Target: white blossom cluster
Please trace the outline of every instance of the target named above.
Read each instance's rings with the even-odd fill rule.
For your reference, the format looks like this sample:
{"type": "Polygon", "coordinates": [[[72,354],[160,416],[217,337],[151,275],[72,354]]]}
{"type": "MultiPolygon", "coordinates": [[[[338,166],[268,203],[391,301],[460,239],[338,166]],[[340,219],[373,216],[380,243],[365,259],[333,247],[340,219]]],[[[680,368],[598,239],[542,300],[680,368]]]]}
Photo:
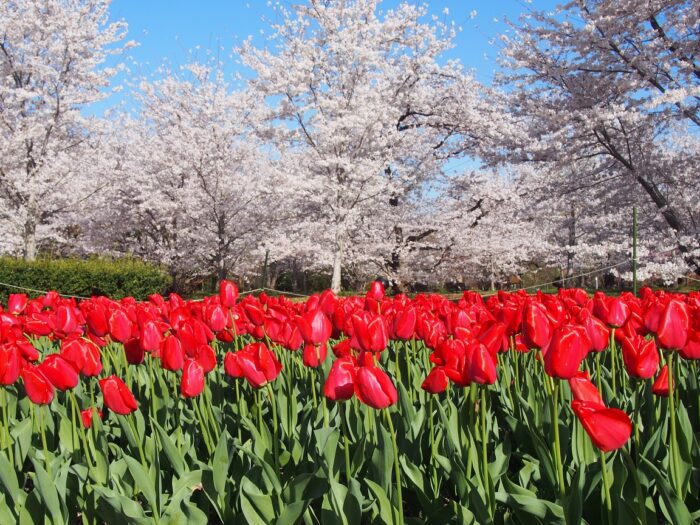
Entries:
{"type": "Polygon", "coordinates": [[[516,275],[552,267],[574,284],[578,275],[609,275],[631,280],[632,209],[638,210],[638,277],[671,283],[684,275],[700,272],[700,59],[700,12],[692,0],[605,0],[564,3],[553,13],[531,11],[501,36],[500,72],[493,87],[482,85],[455,60],[446,58],[457,32],[446,11],[432,18],[428,6],[405,2],[389,10],[378,0],[307,0],[289,8],[277,3],[267,42],[261,47],[248,40],[235,51],[236,59],[252,72],[249,79],[228,79],[219,59],[198,60],[176,70],[163,66],[153,78],[133,81],[133,108],[98,118],[85,110],[114,91],[119,59],[133,43],[126,41],[127,22],[108,22],[109,0],[11,0],[0,3],[0,252],[35,258],[38,252],[131,254],[165,264],[176,279],[211,275],[253,280],[265,271],[271,285],[284,273],[326,272],[334,289],[382,276],[402,287],[411,283],[482,282],[494,287],[518,283],[516,275]]]}

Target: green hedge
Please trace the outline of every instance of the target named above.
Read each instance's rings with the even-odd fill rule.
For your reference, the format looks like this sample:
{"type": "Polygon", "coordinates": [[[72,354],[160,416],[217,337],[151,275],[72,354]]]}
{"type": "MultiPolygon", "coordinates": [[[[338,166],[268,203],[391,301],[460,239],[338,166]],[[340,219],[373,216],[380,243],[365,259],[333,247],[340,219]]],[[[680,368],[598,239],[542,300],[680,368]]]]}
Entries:
{"type": "MultiPolygon", "coordinates": [[[[163,268],[132,258],[113,259],[99,258],[91,258],[86,260],[70,259],[41,259],[31,262],[9,257],[0,257],[0,283],[8,284],[41,290],[55,290],[62,294],[82,296],[104,295],[118,299],[129,295],[142,300],[154,292],[164,293],[170,284],[170,277],[163,268]]],[[[9,293],[23,292],[0,284],[0,302],[5,303],[9,293]]],[[[39,295],[26,292],[30,295],[39,295]]]]}

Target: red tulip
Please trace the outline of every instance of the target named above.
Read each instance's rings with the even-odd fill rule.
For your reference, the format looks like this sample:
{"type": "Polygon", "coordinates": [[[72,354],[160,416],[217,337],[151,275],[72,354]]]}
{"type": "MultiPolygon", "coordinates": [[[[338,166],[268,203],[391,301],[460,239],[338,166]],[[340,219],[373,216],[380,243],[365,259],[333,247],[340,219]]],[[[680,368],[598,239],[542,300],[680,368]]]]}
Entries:
{"type": "Polygon", "coordinates": [[[16,382],[20,374],[22,366],[22,362],[21,353],[16,344],[11,343],[0,345],[0,385],[10,385],[16,382]]]}
{"type": "Polygon", "coordinates": [[[335,344],[332,348],[334,355],[339,358],[344,357],[350,356],[352,350],[351,343],[351,339],[343,339],[343,340],[335,344]]]}
{"type": "Polygon", "coordinates": [[[79,325],[74,306],[63,305],[58,308],[56,312],[56,330],[66,335],[71,334],[77,330],[79,325]]]}
{"type": "Polygon", "coordinates": [[[81,418],[83,426],[87,429],[91,428],[93,420],[93,415],[96,410],[99,418],[102,419],[103,415],[102,410],[93,408],[89,408],[81,411],[81,418]]]}
{"type": "Polygon", "coordinates": [[[582,309],[578,316],[578,321],[585,329],[589,340],[591,344],[591,350],[598,352],[605,350],[609,344],[610,330],[600,319],[594,316],[586,309],[582,309]]]}
{"type": "Polygon", "coordinates": [[[388,343],[388,337],[386,324],[383,318],[379,315],[372,317],[367,316],[353,315],[352,320],[355,338],[361,350],[369,352],[380,352],[385,349],[388,343]]]}
{"type": "Polygon", "coordinates": [[[315,368],[321,365],[325,360],[327,356],[327,344],[325,343],[318,345],[307,343],[305,343],[303,348],[302,355],[303,364],[308,367],[315,368]]]}
{"type": "Polygon", "coordinates": [[[135,398],[124,382],[116,376],[113,375],[107,378],[99,380],[99,385],[103,395],[104,404],[112,411],[121,415],[126,415],[132,412],[139,407],[135,398]]]}
{"type": "Polygon", "coordinates": [[[618,409],[608,408],[596,403],[574,400],[571,404],[573,410],[595,446],[605,453],[622,447],[628,440],[632,430],[632,424],[626,413],[618,409]]]}
{"type": "Polygon", "coordinates": [[[417,316],[415,308],[409,307],[397,312],[394,318],[393,328],[395,337],[402,340],[409,340],[415,337],[415,332],[417,316]]]}
{"type": "Polygon", "coordinates": [[[124,343],[124,350],[126,359],[129,364],[134,365],[138,365],[144,362],[145,355],[145,351],[141,345],[138,338],[134,337],[135,338],[130,339],[124,343]]]}
{"type": "Polygon", "coordinates": [[[422,389],[431,394],[437,394],[445,391],[448,385],[449,379],[443,367],[437,366],[438,367],[433,367],[421,385],[422,389]]]}
{"type": "Polygon", "coordinates": [[[219,305],[214,305],[208,311],[207,317],[209,326],[213,332],[219,332],[223,330],[226,326],[228,321],[227,315],[223,308],[219,305]]]}
{"type": "Polygon", "coordinates": [[[86,320],[89,331],[94,335],[99,337],[103,337],[109,333],[109,326],[104,309],[100,307],[94,307],[88,311],[86,315],[86,320]]]}
{"type": "Polygon", "coordinates": [[[109,322],[110,334],[113,340],[124,343],[131,338],[132,330],[132,323],[126,314],[126,313],[121,310],[115,310],[110,317],[109,322]]]}
{"type": "Polygon", "coordinates": [[[94,377],[99,375],[103,368],[100,349],[94,342],[86,342],[84,349],[86,354],[84,354],[85,360],[80,372],[84,375],[90,377],[94,377]]]}
{"type": "Polygon", "coordinates": [[[54,396],[54,388],[50,381],[45,377],[37,367],[33,366],[25,366],[21,373],[27,395],[32,402],[36,404],[49,404],[52,400],[54,396]]]}
{"type": "Polygon", "coordinates": [[[380,308],[381,302],[385,296],[385,292],[383,284],[379,281],[375,281],[371,284],[370,288],[365,297],[365,308],[369,311],[376,313],[380,313],[380,308]]]}
{"type": "Polygon", "coordinates": [[[469,364],[469,373],[470,381],[480,384],[493,384],[497,377],[496,364],[494,356],[486,346],[478,341],[474,341],[467,346],[467,360],[469,364]]]}
{"type": "Polygon", "coordinates": [[[587,337],[585,328],[578,325],[563,325],[555,331],[548,347],[543,350],[545,369],[546,373],[551,376],[563,379],[568,379],[575,376],[590,347],[590,342],[587,337]]]}
{"type": "Polygon", "coordinates": [[[219,296],[222,306],[229,308],[234,307],[238,298],[239,294],[237,286],[233,282],[226,280],[221,280],[219,287],[219,296]]]}
{"type": "Polygon", "coordinates": [[[86,355],[86,351],[85,347],[87,344],[83,339],[77,338],[71,338],[69,339],[65,339],[61,341],[61,348],[60,355],[74,366],[78,370],[82,370],[85,363],[86,355]]]}
{"type": "Polygon", "coordinates": [[[51,383],[56,388],[62,391],[75,388],[79,381],[79,373],[71,363],[58,354],[50,354],[44,358],[43,362],[38,365],[39,370],[51,383]]]}
{"type": "Polygon", "coordinates": [[[226,356],[225,363],[225,368],[228,374],[234,377],[243,377],[255,388],[260,388],[264,386],[269,382],[274,380],[280,373],[282,366],[272,351],[268,349],[266,345],[262,343],[253,343],[248,345],[234,355],[237,357],[230,357],[226,356]]]}
{"type": "Polygon", "coordinates": [[[231,377],[236,378],[243,378],[244,376],[242,371],[239,365],[238,358],[239,352],[227,352],[224,357],[224,369],[226,374],[231,377]]]}
{"type": "Polygon", "coordinates": [[[309,311],[302,316],[296,316],[297,325],[306,344],[319,345],[325,344],[330,337],[332,333],[333,326],[327,316],[319,309],[309,311]]]}
{"type": "Polygon", "coordinates": [[[663,348],[670,350],[678,350],[683,349],[687,341],[689,325],[689,317],[686,303],[680,301],[676,299],[671,299],[666,306],[660,318],[658,328],[656,333],[660,344],[663,348]]]}
{"type": "Polygon", "coordinates": [[[374,366],[361,366],[357,368],[355,384],[355,393],[361,402],[373,408],[378,409],[385,408],[396,403],[398,399],[398,395],[396,389],[387,374],[382,370],[374,366]]]}
{"type": "Polygon", "coordinates": [[[173,335],[168,335],[165,339],[162,344],[160,355],[161,363],[162,367],[167,370],[174,371],[182,369],[184,362],[184,352],[181,344],[178,338],[173,335]]]}
{"type": "Polygon", "coordinates": [[[620,327],[624,325],[630,314],[630,307],[619,297],[607,298],[607,313],[605,321],[608,325],[615,327],[620,327]]]}
{"type": "Polygon", "coordinates": [[[326,397],[334,401],[342,401],[350,399],[354,395],[354,390],[356,363],[352,357],[343,357],[334,361],[332,365],[323,387],[323,392],[326,397]]]}
{"type": "Polygon", "coordinates": [[[681,356],[685,359],[691,360],[695,360],[700,359],[700,331],[691,330],[689,331],[687,340],[685,345],[679,352],[681,356]]]}
{"type": "Polygon", "coordinates": [[[575,400],[584,401],[598,404],[604,407],[604,404],[600,394],[596,387],[591,381],[588,372],[584,371],[580,371],[575,375],[567,380],[568,382],[575,400]]]}
{"type": "Polygon", "coordinates": [[[478,339],[488,350],[495,357],[499,351],[503,349],[504,341],[507,345],[507,338],[505,337],[506,331],[506,325],[500,322],[493,322],[487,325],[486,325],[479,335],[478,339]]]}
{"type": "Polygon", "coordinates": [[[7,305],[7,309],[11,314],[18,315],[26,308],[28,302],[28,298],[26,294],[9,294],[8,299],[7,305]]]}
{"type": "Polygon", "coordinates": [[[552,336],[552,327],[545,307],[539,303],[531,300],[523,310],[522,333],[525,340],[525,344],[530,348],[537,348],[541,349],[547,346],[552,336]]]}
{"type": "Polygon", "coordinates": [[[633,338],[622,338],[622,354],[625,366],[630,376],[646,379],[653,377],[659,366],[659,356],[654,339],[648,340],[636,334],[633,338]]]}
{"type": "Polygon", "coordinates": [[[204,390],[204,370],[200,364],[194,359],[187,359],[184,366],[181,381],[181,392],[184,397],[190,398],[198,396],[204,390]]]}
{"type": "Polygon", "coordinates": [[[142,349],[149,352],[159,349],[162,339],[161,333],[155,322],[151,321],[147,321],[143,326],[141,330],[139,341],[142,349]]]}
{"type": "Polygon", "coordinates": [[[81,338],[66,339],[62,342],[60,355],[72,364],[77,371],[82,373],[86,376],[97,376],[102,370],[102,366],[100,349],[92,342],[81,338]]]}
{"type": "Polygon", "coordinates": [[[195,358],[202,367],[205,373],[209,373],[215,368],[217,363],[216,354],[213,348],[209,345],[200,345],[200,346],[195,356],[195,358]]]}
{"type": "MultiPolygon", "coordinates": [[[[657,396],[664,397],[668,397],[669,393],[669,385],[668,368],[665,364],[659,373],[652,386],[652,393],[657,396]]],[[[675,382],[671,385],[675,388],[675,382]]]]}

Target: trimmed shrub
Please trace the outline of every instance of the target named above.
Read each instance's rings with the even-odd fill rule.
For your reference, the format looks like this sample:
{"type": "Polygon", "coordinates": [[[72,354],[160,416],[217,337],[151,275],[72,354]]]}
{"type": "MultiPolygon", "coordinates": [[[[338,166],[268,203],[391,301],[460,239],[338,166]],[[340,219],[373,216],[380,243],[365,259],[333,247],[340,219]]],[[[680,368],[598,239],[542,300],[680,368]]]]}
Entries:
{"type": "MultiPolygon", "coordinates": [[[[96,295],[105,295],[116,299],[128,296],[143,299],[153,293],[164,293],[170,285],[170,278],[167,272],[161,267],[132,258],[109,259],[96,257],[85,260],[71,259],[40,259],[32,262],[10,257],[0,257],[0,283],[40,290],[55,290],[62,294],[89,297],[96,295]]],[[[33,296],[38,294],[15,289],[0,284],[0,302],[5,303],[10,293],[26,293],[33,296]]]]}

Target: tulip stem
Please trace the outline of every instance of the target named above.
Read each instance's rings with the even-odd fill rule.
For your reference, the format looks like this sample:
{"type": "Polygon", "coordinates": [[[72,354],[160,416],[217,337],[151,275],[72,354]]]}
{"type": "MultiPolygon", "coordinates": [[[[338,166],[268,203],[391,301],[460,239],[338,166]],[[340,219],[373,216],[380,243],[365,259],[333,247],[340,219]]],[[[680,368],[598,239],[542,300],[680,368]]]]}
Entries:
{"type": "MultiPolygon", "coordinates": [[[[438,494],[438,485],[437,470],[435,465],[436,451],[435,445],[434,424],[433,418],[434,414],[434,395],[430,395],[429,404],[429,412],[428,416],[430,429],[430,438],[431,460],[430,460],[433,485],[435,493],[438,494]]],[[[466,475],[470,475],[468,471],[466,475]]]]}
{"type": "Polygon", "coordinates": [[[148,469],[142,444],[138,434],[134,415],[127,415],[127,420],[130,426],[135,440],[137,444],[141,462],[145,470],[148,471],[148,469]]]}
{"type": "Polygon", "coordinates": [[[515,348],[514,338],[511,336],[512,345],[511,348],[513,358],[514,366],[514,381],[515,385],[516,393],[519,396],[521,393],[519,377],[519,357],[518,352],[515,348]]]}
{"type": "Polygon", "coordinates": [[[347,487],[349,487],[351,478],[351,466],[349,453],[350,443],[350,434],[347,422],[347,418],[345,406],[345,402],[339,402],[339,413],[341,420],[344,442],[344,455],[347,487]]]}
{"type": "Polygon", "coordinates": [[[608,525],[613,525],[612,514],[612,505],[610,493],[610,484],[607,471],[607,467],[606,463],[605,452],[600,451],[600,459],[603,483],[604,496],[606,511],[607,521],[608,525]]]}
{"type": "Polygon", "coordinates": [[[482,464],[483,486],[487,503],[491,517],[493,517],[494,511],[494,503],[496,502],[491,501],[490,492],[490,487],[491,483],[488,466],[487,432],[487,419],[486,415],[487,409],[487,387],[484,385],[481,386],[481,401],[479,409],[480,413],[480,422],[482,457],[482,464]]]}
{"type": "Polygon", "coordinates": [[[639,425],[639,416],[641,400],[641,393],[643,386],[643,381],[636,379],[635,398],[634,421],[635,445],[635,464],[639,465],[639,450],[641,446],[640,438],[639,425]]]}
{"type": "Polygon", "coordinates": [[[601,353],[597,351],[595,356],[596,372],[596,384],[598,391],[602,396],[603,394],[601,389],[602,385],[601,358],[601,353]]]}
{"type": "Polygon", "coordinates": [[[312,397],[314,409],[318,409],[318,404],[315,386],[314,375],[309,373],[311,391],[312,393],[312,397]]]}
{"type": "Polygon", "coordinates": [[[669,414],[671,435],[670,452],[670,460],[672,475],[673,486],[678,498],[682,500],[681,491],[681,484],[678,459],[677,437],[675,411],[675,396],[673,380],[673,362],[674,352],[669,351],[666,358],[667,362],[668,378],[669,393],[668,397],[669,401],[669,414]]]}
{"type": "Polygon", "coordinates": [[[82,419],[80,416],[80,410],[78,406],[76,398],[73,390],[71,390],[70,395],[73,405],[78,414],[79,424],[84,451],[87,460],[88,466],[88,471],[91,471],[93,467],[91,454],[88,446],[86,433],[84,425],[82,423],[82,419]]]}
{"type": "Polygon", "coordinates": [[[270,404],[272,412],[273,420],[273,449],[275,469],[278,473],[280,468],[279,459],[278,425],[278,418],[275,398],[273,394],[272,387],[270,383],[267,384],[268,390],[268,397],[270,404]]]}
{"type": "Polygon", "coordinates": [[[155,390],[156,384],[155,378],[153,370],[153,356],[149,351],[148,362],[149,373],[149,377],[151,384],[151,411],[153,415],[153,419],[157,421],[156,412],[156,394],[155,390]]]}
{"type": "Polygon", "coordinates": [[[397,441],[392,419],[388,410],[385,410],[385,414],[391,437],[394,457],[394,464],[396,487],[396,492],[397,516],[396,523],[399,525],[403,525],[403,516],[404,518],[402,495],[401,470],[399,460],[397,441]]]}
{"type": "Polygon", "coordinates": [[[609,346],[611,354],[611,364],[612,386],[612,395],[613,399],[616,398],[616,388],[617,384],[616,371],[616,351],[614,335],[615,331],[615,328],[612,328],[610,332],[610,337],[609,346]]]}
{"type": "Polygon", "coordinates": [[[196,417],[199,423],[203,438],[209,455],[213,454],[213,449],[210,441],[209,434],[206,427],[204,422],[202,416],[195,398],[190,398],[193,409],[196,417]]]}
{"type": "Polygon", "coordinates": [[[7,401],[6,388],[1,386],[0,391],[2,395],[1,398],[2,407],[3,425],[3,434],[2,436],[4,444],[8,449],[8,453],[11,463],[14,464],[13,454],[11,442],[11,437],[9,431],[8,419],[7,406],[7,401]]]}
{"type": "MultiPolygon", "coordinates": [[[[236,379],[234,380],[235,386],[236,399],[236,403],[238,410],[238,416],[243,418],[243,409],[241,401],[240,392],[239,381],[240,380],[236,379]]],[[[239,442],[242,442],[242,438],[241,425],[237,425],[237,430],[238,438],[239,442]]]]}
{"type": "Polygon", "coordinates": [[[397,383],[401,383],[401,375],[399,355],[400,353],[398,349],[399,343],[394,341],[390,341],[391,347],[394,352],[394,358],[396,371],[396,375],[397,383]]]}
{"type": "Polygon", "coordinates": [[[45,427],[43,415],[44,411],[44,406],[40,405],[38,408],[39,416],[39,424],[41,432],[42,445],[43,449],[45,463],[47,472],[50,478],[52,479],[51,464],[49,460],[47,443],[45,427]]]}
{"type": "Polygon", "coordinates": [[[559,411],[558,407],[559,403],[559,379],[554,379],[553,393],[551,397],[551,417],[554,433],[554,456],[557,472],[559,495],[562,501],[563,501],[565,493],[565,485],[561,452],[560,444],[559,425],[559,411]]]}

